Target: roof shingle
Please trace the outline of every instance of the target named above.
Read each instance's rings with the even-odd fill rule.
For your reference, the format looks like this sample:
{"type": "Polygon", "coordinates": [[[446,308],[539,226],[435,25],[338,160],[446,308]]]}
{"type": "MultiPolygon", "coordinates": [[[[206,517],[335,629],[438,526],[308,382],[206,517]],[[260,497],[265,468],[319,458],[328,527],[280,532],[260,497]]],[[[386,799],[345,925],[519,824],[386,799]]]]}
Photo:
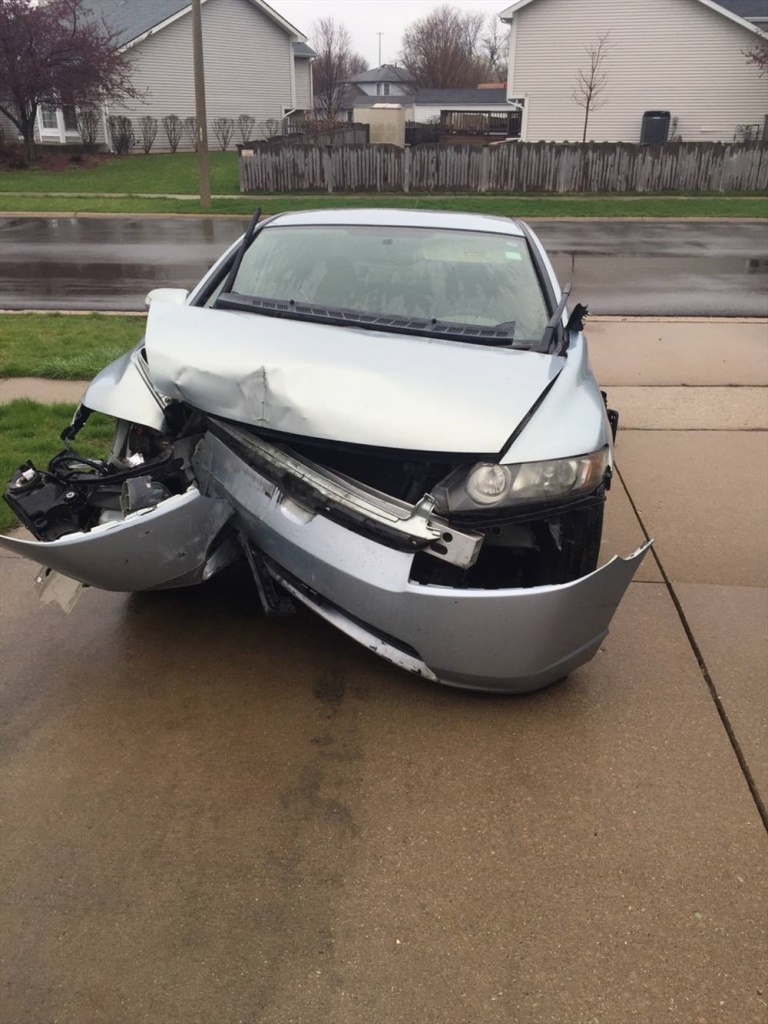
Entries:
{"type": "MultiPolygon", "coordinates": [[[[191,0],[84,0],[84,10],[88,11],[92,16],[104,21],[110,28],[118,33],[117,43],[120,47],[126,45],[180,12],[191,6],[191,0]]],[[[297,56],[315,56],[315,52],[300,42],[295,45],[304,49],[294,49],[297,56]]]]}
{"type": "Polygon", "coordinates": [[[190,5],[190,0],[85,0],[84,9],[90,12],[95,18],[103,19],[110,28],[118,33],[118,45],[125,45],[190,5]]]}
{"type": "Polygon", "coordinates": [[[373,83],[384,82],[409,83],[413,80],[404,68],[393,65],[383,65],[380,67],[364,71],[351,76],[348,82],[355,83],[373,83]]]}
{"type": "Polygon", "coordinates": [[[746,20],[768,21],[768,0],[714,0],[717,4],[732,13],[746,20]]]}

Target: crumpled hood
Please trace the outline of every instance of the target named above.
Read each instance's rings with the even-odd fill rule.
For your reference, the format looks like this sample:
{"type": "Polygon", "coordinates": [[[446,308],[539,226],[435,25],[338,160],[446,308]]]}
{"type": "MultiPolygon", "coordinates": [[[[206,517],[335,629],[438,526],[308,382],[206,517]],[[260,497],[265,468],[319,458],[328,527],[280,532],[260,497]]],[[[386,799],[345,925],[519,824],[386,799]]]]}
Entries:
{"type": "Polygon", "coordinates": [[[498,348],[281,319],[257,314],[157,304],[150,307],[146,333],[146,351],[152,380],[160,392],[211,414],[289,434],[380,447],[448,453],[498,453],[562,366],[564,358],[498,348]]]}

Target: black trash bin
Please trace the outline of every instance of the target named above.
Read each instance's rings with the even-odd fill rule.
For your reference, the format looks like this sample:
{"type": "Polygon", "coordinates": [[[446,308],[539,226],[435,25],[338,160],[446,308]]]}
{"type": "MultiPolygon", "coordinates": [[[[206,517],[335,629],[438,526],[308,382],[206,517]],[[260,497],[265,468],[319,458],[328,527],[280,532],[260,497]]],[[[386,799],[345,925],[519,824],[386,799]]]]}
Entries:
{"type": "Polygon", "coordinates": [[[668,140],[670,123],[670,111],[647,111],[643,114],[642,123],[640,145],[662,145],[668,140]]]}

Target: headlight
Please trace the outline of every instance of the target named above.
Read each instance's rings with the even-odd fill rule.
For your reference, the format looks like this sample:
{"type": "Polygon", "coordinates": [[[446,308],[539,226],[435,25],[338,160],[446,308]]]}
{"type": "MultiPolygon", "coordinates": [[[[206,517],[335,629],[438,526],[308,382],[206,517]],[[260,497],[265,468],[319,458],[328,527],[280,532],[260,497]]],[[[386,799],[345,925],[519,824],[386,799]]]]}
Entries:
{"type": "Polygon", "coordinates": [[[608,450],[606,448],[594,453],[568,459],[521,464],[513,468],[517,470],[514,480],[510,497],[512,501],[555,500],[567,497],[576,492],[587,492],[595,489],[600,483],[605,474],[608,463],[608,450]]]}
{"type": "Polygon", "coordinates": [[[512,481],[512,476],[508,467],[496,464],[480,464],[472,470],[466,482],[466,491],[470,498],[478,504],[487,505],[496,504],[502,501],[508,494],[512,481]]]}
{"type": "Polygon", "coordinates": [[[482,463],[474,466],[468,475],[454,475],[433,491],[439,508],[452,511],[465,511],[479,507],[506,506],[563,500],[582,493],[588,493],[596,489],[604,479],[608,466],[609,454],[607,446],[598,451],[566,459],[508,465],[482,463]]]}

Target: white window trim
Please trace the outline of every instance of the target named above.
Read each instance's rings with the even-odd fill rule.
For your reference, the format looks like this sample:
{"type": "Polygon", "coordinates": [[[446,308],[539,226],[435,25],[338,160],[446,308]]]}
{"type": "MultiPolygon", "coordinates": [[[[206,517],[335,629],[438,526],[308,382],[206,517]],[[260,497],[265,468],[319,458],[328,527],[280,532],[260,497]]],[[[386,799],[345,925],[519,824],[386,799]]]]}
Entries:
{"type": "Polygon", "coordinates": [[[37,128],[40,142],[51,141],[56,141],[64,145],[67,141],[76,142],[80,140],[80,133],[75,129],[69,130],[65,128],[64,115],[62,108],[56,108],[57,124],[57,128],[47,128],[43,126],[42,105],[37,109],[37,128]]]}

